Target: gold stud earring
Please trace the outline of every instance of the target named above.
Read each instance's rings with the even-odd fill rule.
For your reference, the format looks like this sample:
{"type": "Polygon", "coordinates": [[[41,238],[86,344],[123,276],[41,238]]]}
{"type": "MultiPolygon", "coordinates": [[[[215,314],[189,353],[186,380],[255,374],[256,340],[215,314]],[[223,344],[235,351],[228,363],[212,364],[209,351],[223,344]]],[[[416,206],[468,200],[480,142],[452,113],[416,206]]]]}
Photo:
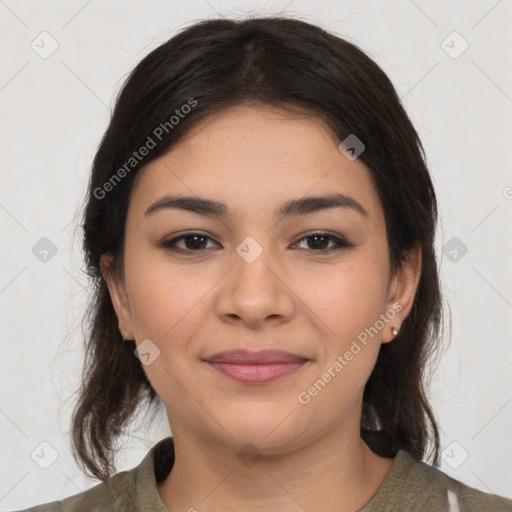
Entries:
{"type": "Polygon", "coordinates": [[[397,336],[398,332],[397,328],[396,327],[392,327],[392,332],[393,336],[397,336]]]}

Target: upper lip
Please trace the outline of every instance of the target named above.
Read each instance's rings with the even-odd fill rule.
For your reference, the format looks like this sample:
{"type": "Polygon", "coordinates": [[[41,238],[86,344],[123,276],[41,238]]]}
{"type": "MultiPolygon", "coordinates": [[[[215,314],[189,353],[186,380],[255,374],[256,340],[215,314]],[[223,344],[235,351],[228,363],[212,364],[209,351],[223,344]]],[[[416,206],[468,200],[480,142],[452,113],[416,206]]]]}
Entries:
{"type": "Polygon", "coordinates": [[[288,352],[277,350],[250,351],[246,350],[232,350],[217,353],[212,356],[204,360],[210,363],[227,363],[250,364],[288,363],[305,362],[307,358],[288,352]]]}

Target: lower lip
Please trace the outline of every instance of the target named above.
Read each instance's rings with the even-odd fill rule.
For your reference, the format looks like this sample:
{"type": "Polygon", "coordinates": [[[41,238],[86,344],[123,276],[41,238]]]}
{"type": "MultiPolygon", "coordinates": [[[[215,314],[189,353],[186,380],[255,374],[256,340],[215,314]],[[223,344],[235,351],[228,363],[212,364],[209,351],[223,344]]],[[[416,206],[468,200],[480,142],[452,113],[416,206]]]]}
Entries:
{"type": "Polygon", "coordinates": [[[263,383],[272,381],[288,375],[292,373],[304,365],[306,361],[301,362],[285,363],[251,364],[229,363],[209,363],[214,369],[235,380],[246,383],[263,383]]]}

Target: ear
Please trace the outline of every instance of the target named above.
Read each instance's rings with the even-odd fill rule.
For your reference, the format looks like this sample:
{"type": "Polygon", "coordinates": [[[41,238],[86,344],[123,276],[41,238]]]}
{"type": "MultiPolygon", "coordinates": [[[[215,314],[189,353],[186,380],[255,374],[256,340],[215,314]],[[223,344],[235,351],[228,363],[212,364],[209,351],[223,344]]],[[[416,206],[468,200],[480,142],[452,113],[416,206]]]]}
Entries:
{"type": "Polygon", "coordinates": [[[130,311],[129,302],[124,282],[120,282],[117,276],[115,276],[111,268],[112,258],[111,254],[103,254],[100,259],[100,267],[101,273],[108,287],[112,303],[118,319],[119,330],[124,340],[134,340],[134,330],[130,311]]]}
{"type": "Polygon", "coordinates": [[[392,333],[393,326],[399,331],[402,324],[408,315],[413,305],[421,273],[422,259],[421,246],[418,244],[405,253],[405,258],[401,266],[393,277],[390,285],[388,298],[387,311],[394,311],[395,315],[386,325],[382,338],[382,343],[386,343],[391,341],[397,336],[392,333]]]}

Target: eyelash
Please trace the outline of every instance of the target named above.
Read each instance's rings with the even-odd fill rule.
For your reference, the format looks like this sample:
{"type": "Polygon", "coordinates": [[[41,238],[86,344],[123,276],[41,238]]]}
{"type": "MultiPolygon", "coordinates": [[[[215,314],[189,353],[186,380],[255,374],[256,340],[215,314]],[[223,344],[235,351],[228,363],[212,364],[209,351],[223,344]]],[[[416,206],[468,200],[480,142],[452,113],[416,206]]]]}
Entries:
{"type": "MultiPolygon", "coordinates": [[[[344,239],[344,238],[336,236],[323,232],[314,232],[303,237],[295,243],[299,243],[305,240],[319,236],[328,239],[336,244],[335,246],[328,249],[322,249],[318,250],[312,249],[306,249],[315,253],[325,254],[355,246],[344,239]]],[[[187,254],[198,253],[206,251],[208,249],[200,249],[196,250],[184,249],[177,247],[176,243],[181,240],[197,236],[206,239],[214,240],[210,237],[200,232],[189,232],[172,239],[163,241],[160,245],[161,247],[178,253],[187,254]]]]}

